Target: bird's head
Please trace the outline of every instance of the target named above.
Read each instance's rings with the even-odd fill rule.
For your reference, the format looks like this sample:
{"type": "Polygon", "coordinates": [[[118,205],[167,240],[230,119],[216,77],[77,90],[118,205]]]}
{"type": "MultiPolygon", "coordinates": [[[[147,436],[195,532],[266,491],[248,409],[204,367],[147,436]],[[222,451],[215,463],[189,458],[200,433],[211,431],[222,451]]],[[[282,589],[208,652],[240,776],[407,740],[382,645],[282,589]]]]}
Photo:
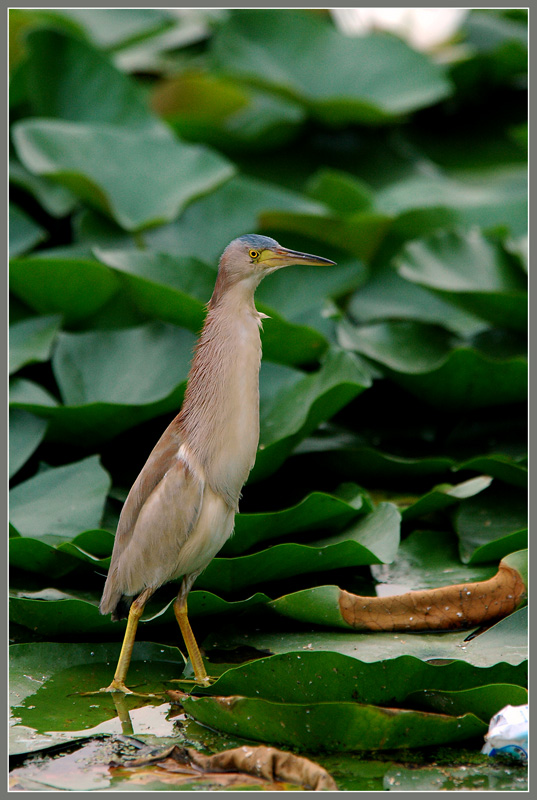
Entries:
{"type": "Polygon", "coordinates": [[[332,265],[336,263],[328,259],[309,254],[291,250],[281,246],[277,241],[269,237],[255,234],[246,234],[232,241],[224,251],[220,264],[233,279],[250,278],[258,283],[263,277],[283,267],[296,264],[313,265],[332,265]]]}

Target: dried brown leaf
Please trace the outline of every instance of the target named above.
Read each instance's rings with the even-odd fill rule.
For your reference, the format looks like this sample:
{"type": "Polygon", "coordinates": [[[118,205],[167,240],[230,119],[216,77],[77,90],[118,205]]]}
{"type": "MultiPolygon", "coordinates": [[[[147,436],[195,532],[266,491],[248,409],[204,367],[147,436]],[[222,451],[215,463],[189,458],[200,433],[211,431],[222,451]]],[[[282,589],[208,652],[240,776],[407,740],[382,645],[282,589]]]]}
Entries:
{"type": "Polygon", "coordinates": [[[488,580],[474,583],[460,584],[433,589],[408,592],[404,594],[384,597],[371,597],[354,595],[344,590],[340,590],[339,603],[341,614],[345,621],[355,629],[381,631],[412,630],[450,630],[488,623],[512,613],[525,598],[526,589],[520,573],[501,561],[497,575],[488,580]]]}
{"type": "Polygon", "coordinates": [[[120,765],[111,765],[113,769],[132,770],[142,769],[141,775],[147,775],[146,768],[155,767],[168,773],[174,773],[182,775],[179,781],[199,779],[227,786],[243,783],[252,784],[264,784],[269,781],[271,788],[280,788],[277,784],[286,783],[302,786],[307,789],[320,790],[337,790],[337,786],[332,778],[324,768],[310,760],[269,746],[241,747],[220,752],[210,756],[204,755],[191,748],[182,748],[175,745],[142,758],[132,759],[120,765]]]}

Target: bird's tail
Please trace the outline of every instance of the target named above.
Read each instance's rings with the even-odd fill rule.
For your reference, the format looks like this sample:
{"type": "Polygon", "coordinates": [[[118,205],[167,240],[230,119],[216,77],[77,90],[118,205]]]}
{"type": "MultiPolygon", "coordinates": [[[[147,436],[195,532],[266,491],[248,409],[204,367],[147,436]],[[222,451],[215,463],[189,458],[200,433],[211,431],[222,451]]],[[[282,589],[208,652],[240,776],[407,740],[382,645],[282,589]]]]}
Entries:
{"type": "Polygon", "coordinates": [[[127,617],[132,603],[133,598],[123,595],[122,591],[115,586],[110,570],[105,584],[99,608],[101,614],[105,615],[110,613],[113,621],[117,621],[127,617]]]}

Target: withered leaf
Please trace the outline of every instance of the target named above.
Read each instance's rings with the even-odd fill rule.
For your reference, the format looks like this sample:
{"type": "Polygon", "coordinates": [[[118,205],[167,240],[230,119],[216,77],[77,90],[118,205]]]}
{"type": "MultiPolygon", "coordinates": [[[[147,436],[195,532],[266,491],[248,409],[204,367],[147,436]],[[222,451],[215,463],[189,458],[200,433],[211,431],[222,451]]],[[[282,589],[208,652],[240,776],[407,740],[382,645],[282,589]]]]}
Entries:
{"type": "Polygon", "coordinates": [[[241,773],[272,784],[280,782],[302,786],[307,789],[318,790],[337,790],[336,783],[324,768],[306,758],[268,746],[244,746],[224,751],[211,755],[204,755],[191,748],[183,748],[176,745],[144,757],[125,761],[121,765],[113,764],[112,768],[120,767],[129,769],[154,765],[169,772],[207,779],[213,777],[221,784],[224,775],[229,775],[230,783],[236,784],[237,773],[241,773]]]}
{"type": "Polygon", "coordinates": [[[355,595],[340,589],[339,600],[340,612],[346,623],[355,629],[380,631],[413,630],[450,630],[475,626],[494,621],[513,612],[526,599],[526,588],[520,573],[502,560],[496,575],[488,580],[474,583],[458,584],[432,589],[407,592],[403,594],[383,597],[371,597],[355,595]]]}

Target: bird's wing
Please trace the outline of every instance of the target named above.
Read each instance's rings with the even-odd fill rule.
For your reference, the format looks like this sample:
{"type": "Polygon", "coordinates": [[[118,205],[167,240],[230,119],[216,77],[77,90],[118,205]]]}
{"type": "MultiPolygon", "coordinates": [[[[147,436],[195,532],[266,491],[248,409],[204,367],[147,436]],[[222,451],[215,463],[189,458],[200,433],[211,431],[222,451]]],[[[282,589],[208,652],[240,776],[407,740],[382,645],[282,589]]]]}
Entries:
{"type": "Polygon", "coordinates": [[[145,464],[134,483],[128,495],[121,512],[116,533],[112,563],[127,545],[132,535],[139,514],[145,502],[168,471],[176,463],[178,452],[182,443],[174,420],[164,432],[150,454],[145,464]]]}
{"type": "Polygon", "coordinates": [[[204,482],[201,476],[192,470],[183,458],[178,455],[181,442],[171,424],[155,447],[129,493],[119,520],[111,563],[101,602],[101,613],[108,613],[114,609],[121,596],[133,596],[148,586],[157,586],[169,580],[177,554],[189,535],[198,518],[203,494],[204,482]]]}

